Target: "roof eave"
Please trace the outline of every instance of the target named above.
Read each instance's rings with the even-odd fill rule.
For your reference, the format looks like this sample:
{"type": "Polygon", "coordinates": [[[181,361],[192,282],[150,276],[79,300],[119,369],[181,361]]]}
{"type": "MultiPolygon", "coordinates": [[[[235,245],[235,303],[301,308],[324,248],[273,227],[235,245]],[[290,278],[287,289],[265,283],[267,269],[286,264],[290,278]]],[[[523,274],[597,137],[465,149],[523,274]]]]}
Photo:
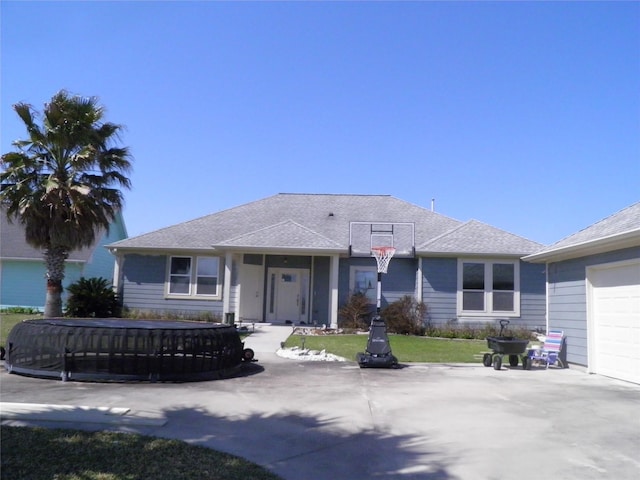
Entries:
{"type": "Polygon", "coordinates": [[[416,256],[423,257],[454,257],[459,258],[463,257],[468,258],[472,257],[483,258],[491,257],[492,258],[521,258],[528,254],[524,253],[516,253],[494,252],[473,252],[451,251],[427,251],[424,250],[420,251],[416,251],[416,256]]]}
{"type": "Polygon", "coordinates": [[[545,263],[562,261],[611,251],[640,246],[640,229],[633,230],[621,233],[554,249],[547,250],[524,257],[523,260],[533,263],[545,263]]]}

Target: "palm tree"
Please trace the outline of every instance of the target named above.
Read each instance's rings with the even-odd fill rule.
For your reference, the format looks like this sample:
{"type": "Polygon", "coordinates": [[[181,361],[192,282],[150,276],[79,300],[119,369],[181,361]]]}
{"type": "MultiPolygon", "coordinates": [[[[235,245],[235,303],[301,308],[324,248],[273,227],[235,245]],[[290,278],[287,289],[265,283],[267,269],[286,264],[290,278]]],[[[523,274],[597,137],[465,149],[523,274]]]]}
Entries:
{"type": "Polygon", "coordinates": [[[130,188],[130,180],[125,175],[131,168],[131,158],[128,148],[114,147],[123,126],[103,121],[104,109],[95,97],[88,98],[71,95],[65,91],[59,91],[44,107],[41,124],[37,124],[39,115],[30,104],[18,103],[12,106],[25,125],[28,135],[27,140],[17,140],[12,144],[18,150],[2,155],[0,179],[2,186],[0,196],[9,221],[17,220],[25,227],[25,241],[33,247],[43,249],[47,275],[47,290],[44,313],[46,317],[62,317],[62,283],[65,272],[65,263],[70,251],[93,245],[98,231],[107,230],[116,212],[123,207],[123,198],[120,188],[130,188]]]}

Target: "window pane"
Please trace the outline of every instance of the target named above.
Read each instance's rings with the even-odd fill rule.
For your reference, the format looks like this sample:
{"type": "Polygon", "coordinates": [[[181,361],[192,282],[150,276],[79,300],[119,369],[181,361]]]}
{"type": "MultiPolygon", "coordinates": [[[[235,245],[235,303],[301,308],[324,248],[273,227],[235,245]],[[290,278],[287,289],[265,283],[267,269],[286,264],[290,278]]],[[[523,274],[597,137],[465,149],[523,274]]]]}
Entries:
{"type": "Polygon", "coordinates": [[[197,276],[211,276],[218,277],[218,257],[198,257],[197,270],[197,276]]]}
{"type": "Polygon", "coordinates": [[[484,264],[478,263],[464,263],[463,268],[463,289],[466,290],[470,289],[475,290],[484,290],[484,264]]]}
{"type": "Polygon", "coordinates": [[[189,277],[185,276],[172,276],[170,282],[170,293],[181,294],[189,294],[189,290],[190,284],[189,277]]]}
{"type": "Polygon", "coordinates": [[[190,273],[191,261],[191,257],[173,257],[171,260],[171,275],[189,275],[190,273]]]}
{"type": "Polygon", "coordinates": [[[213,295],[217,294],[217,278],[213,277],[198,277],[197,292],[198,295],[213,295]]]}
{"type": "Polygon", "coordinates": [[[354,293],[362,293],[368,298],[371,303],[377,303],[377,272],[370,270],[355,270],[354,277],[354,293]]]}
{"type": "Polygon", "coordinates": [[[484,311],[484,292],[463,292],[463,310],[468,311],[484,311]]]}
{"type": "Polygon", "coordinates": [[[510,312],[514,311],[514,294],[511,292],[493,292],[493,311],[499,311],[510,312]]]}
{"type": "Polygon", "coordinates": [[[502,290],[513,291],[515,283],[514,264],[493,264],[493,290],[502,290]]]}

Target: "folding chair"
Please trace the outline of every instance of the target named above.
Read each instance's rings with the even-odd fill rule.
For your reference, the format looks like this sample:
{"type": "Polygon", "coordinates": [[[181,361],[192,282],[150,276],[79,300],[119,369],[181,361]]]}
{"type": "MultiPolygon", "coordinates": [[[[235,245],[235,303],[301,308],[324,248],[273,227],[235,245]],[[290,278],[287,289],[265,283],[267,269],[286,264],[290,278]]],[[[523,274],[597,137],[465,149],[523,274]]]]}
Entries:
{"type": "Polygon", "coordinates": [[[561,354],[565,345],[564,331],[552,330],[547,333],[544,343],[541,349],[537,349],[531,350],[529,355],[532,362],[537,362],[538,365],[545,364],[547,369],[550,365],[557,365],[562,368],[565,368],[566,366],[561,358],[561,354]]]}

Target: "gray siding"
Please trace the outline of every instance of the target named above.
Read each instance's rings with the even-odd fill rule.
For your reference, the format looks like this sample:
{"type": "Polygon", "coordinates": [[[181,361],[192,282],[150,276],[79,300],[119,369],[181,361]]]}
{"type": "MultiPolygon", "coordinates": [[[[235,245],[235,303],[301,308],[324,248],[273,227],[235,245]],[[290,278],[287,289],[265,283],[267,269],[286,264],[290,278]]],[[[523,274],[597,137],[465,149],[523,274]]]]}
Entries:
{"type": "Polygon", "coordinates": [[[548,288],[549,328],[563,330],[567,339],[567,360],[572,363],[587,366],[588,362],[587,327],[586,267],[632,259],[640,258],[640,248],[630,248],[586,257],[548,264],[548,288]]]}
{"type": "MultiPolygon", "coordinates": [[[[451,320],[458,321],[457,310],[457,258],[424,258],[422,266],[423,284],[423,301],[427,304],[428,320],[434,325],[441,325],[451,320]]],[[[546,323],[545,310],[545,275],[543,266],[520,262],[520,318],[509,318],[511,324],[525,326],[531,328],[544,328],[546,323]]],[[[477,322],[496,319],[499,317],[478,317],[477,322]]]]}
{"type": "Polygon", "coordinates": [[[545,266],[520,262],[520,323],[532,329],[537,329],[544,331],[546,327],[546,285],[545,266]]]}
{"type": "Polygon", "coordinates": [[[222,315],[223,309],[223,304],[221,300],[192,300],[164,299],[164,288],[167,260],[167,256],[156,256],[132,254],[126,256],[123,268],[123,278],[122,289],[124,306],[130,309],[161,312],[187,313],[209,312],[215,315],[222,315]]]}
{"type": "Polygon", "coordinates": [[[313,288],[312,296],[313,300],[312,310],[310,319],[312,323],[329,325],[329,302],[330,264],[330,257],[314,257],[313,262],[313,280],[312,284],[313,288]]]}
{"type": "Polygon", "coordinates": [[[427,306],[427,318],[432,325],[445,324],[448,320],[457,319],[456,303],[457,287],[457,258],[425,258],[422,263],[423,287],[423,301],[427,306]]]}

